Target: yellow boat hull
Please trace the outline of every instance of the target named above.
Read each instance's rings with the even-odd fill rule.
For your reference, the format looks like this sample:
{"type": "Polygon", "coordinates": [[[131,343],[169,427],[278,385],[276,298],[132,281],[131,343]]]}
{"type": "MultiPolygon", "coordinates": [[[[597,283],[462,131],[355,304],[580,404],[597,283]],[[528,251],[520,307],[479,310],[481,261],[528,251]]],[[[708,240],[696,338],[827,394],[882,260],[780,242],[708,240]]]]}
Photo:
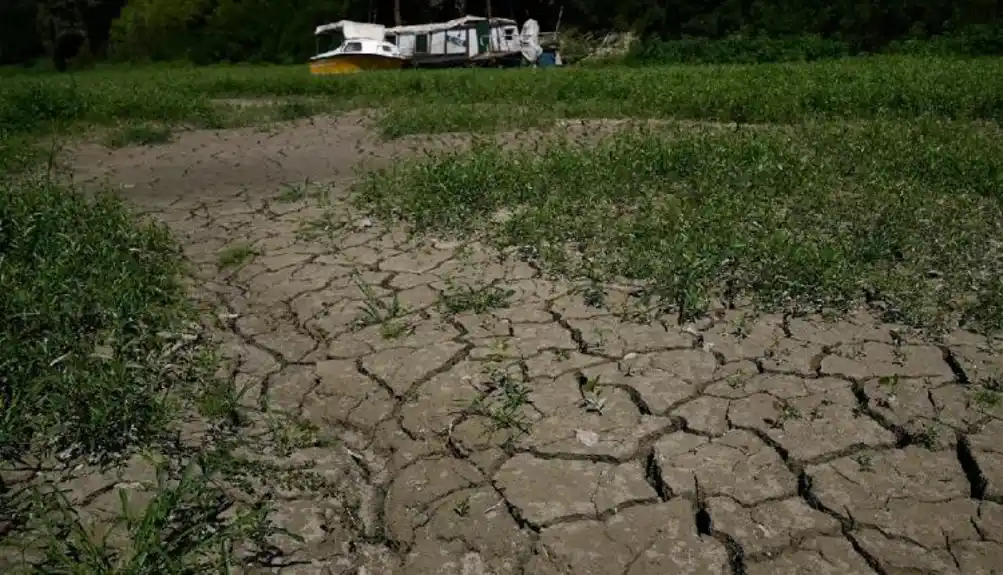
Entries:
{"type": "Polygon", "coordinates": [[[375,55],[363,54],[354,54],[350,55],[340,55],[310,62],[310,74],[317,75],[348,74],[371,70],[384,70],[399,69],[403,67],[403,60],[398,58],[392,58],[375,55]]]}

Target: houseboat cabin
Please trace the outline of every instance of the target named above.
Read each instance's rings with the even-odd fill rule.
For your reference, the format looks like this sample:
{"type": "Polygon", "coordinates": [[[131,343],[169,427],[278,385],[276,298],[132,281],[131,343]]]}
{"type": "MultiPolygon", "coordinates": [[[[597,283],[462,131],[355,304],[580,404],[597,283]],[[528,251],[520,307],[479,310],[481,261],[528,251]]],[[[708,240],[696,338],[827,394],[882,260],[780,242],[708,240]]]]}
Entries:
{"type": "Polygon", "coordinates": [[[467,16],[447,22],[393,27],[344,20],[315,28],[317,50],[310,62],[311,72],[316,75],[350,73],[365,70],[411,67],[505,66],[519,66],[527,62],[540,66],[561,65],[555,38],[541,47],[536,33],[521,33],[517,22],[510,19],[467,16]]]}
{"type": "Polygon", "coordinates": [[[518,62],[521,44],[518,24],[514,20],[502,18],[485,18],[473,16],[467,16],[446,22],[386,28],[386,40],[396,45],[400,51],[402,57],[409,59],[413,65],[453,65],[515,58],[518,62]]]}

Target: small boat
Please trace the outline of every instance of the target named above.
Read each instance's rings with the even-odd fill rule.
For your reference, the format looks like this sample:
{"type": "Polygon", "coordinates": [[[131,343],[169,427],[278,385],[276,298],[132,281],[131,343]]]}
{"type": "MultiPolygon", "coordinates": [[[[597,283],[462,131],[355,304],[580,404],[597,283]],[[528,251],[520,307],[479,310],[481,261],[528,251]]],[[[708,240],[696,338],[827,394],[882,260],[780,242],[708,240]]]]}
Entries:
{"type": "Polygon", "coordinates": [[[385,27],[373,24],[366,24],[348,21],[340,21],[335,23],[318,26],[315,32],[319,53],[310,59],[310,70],[313,75],[346,74],[369,70],[386,70],[403,68],[407,58],[402,57],[399,48],[385,39],[385,27]],[[326,35],[339,35],[342,40],[336,48],[321,52],[320,38],[326,35]]]}

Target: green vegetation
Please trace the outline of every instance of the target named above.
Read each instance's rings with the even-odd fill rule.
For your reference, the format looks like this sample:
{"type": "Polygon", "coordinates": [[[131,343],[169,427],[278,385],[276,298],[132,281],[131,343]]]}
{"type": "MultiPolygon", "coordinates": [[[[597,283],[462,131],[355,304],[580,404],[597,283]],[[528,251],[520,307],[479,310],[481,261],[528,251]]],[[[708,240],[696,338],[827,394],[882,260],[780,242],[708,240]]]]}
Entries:
{"type": "Polygon", "coordinates": [[[255,257],[258,253],[253,247],[241,244],[224,249],[219,255],[219,259],[218,263],[221,268],[230,268],[239,267],[246,263],[255,257]]]}
{"type": "Polygon", "coordinates": [[[151,363],[148,358],[161,356],[162,350],[183,337],[193,313],[178,282],[182,263],[178,251],[164,228],[150,224],[139,226],[120,202],[107,195],[88,200],[43,179],[31,178],[0,183],[0,251],[3,255],[0,271],[0,308],[5,319],[0,329],[1,378],[8,385],[0,431],[0,452],[6,461],[40,448],[58,451],[69,448],[86,453],[116,451],[146,441],[161,431],[171,411],[162,391],[188,381],[190,373],[163,373],[170,358],[151,363]]]}
{"type": "Polygon", "coordinates": [[[440,304],[445,313],[449,315],[454,315],[466,312],[471,312],[477,314],[482,314],[494,309],[507,308],[514,293],[513,290],[501,288],[494,286],[465,286],[452,288],[440,296],[440,304]]]}
{"type": "MultiPolygon", "coordinates": [[[[9,569],[11,555],[26,551],[37,573],[182,573],[217,572],[228,564],[232,545],[242,540],[253,546],[268,531],[266,507],[252,497],[247,505],[234,505],[234,481],[241,466],[228,452],[230,432],[242,423],[232,382],[216,378],[212,349],[203,340],[196,310],[187,299],[181,280],[184,267],[179,250],[163,226],[140,222],[117,198],[104,194],[89,197],[59,186],[44,175],[0,179],[0,358],[0,456],[5,463],[0,478],[0,514],[5,520],[0,537],[0,564],[9,569]],[[142,488],[122,490],[120,510],[103,535],[57,487],[59,465],[115,465],[146,452],[150,472],[142,488]],[[200,416],[215,429],[213,443],[205,447],[179,439],[180,421],[200,416]],[[32,462],[44,462],[47,477],[24,481],[24,471],[9,474],[12,469],[31,469],[32,462]]],[[[28,569],[21,559],[13,568],[28,569]]]]}
{"type": "Polygon", "coordinates": [[[106,143],[109,147],[118,148],[133,145],[148,146],[170,142],[172,136],[172,132],[170,128],[166,126],[153,124],[142,123],[140,124],[129,124],[113,131],[109,136],[106,143]]]}
{"type": "Polygon", "coordinates": [[[1003,255],[990,238],[1000,237],[1003,220],[1003,155],[998,128],[931,120],[909,123],[882,121],[854,124],[808,123],[798,126],[723,127],[714,125],[667,125],[620,134],[592,144],[556,139],[515,150],[484,142],[472,150],[418,160],[373,174],[360,188],[363,198],[379,212],[407,221],[417,229],[468,232],[484,224],[502,245],[534,246],[547,262],[566,273],[592,278],[615,276],[650,280],[650,293],[685,318],[700,312],[710,297],[753,297],[763,306],[813,311],[819,308],[843,308],[867,300],[884,311],[886,318],[927,326],[959,321],[969,326],[991,331],[1003,327],[1003,255]],[[503,223],[491,224],[491,216],[504,208],[513,216],[503,223]]]}
{"type": "MultiPolygon", "coordinates": [[[[313,78],[304,67],[153,68],[132,70],[99,70],[73,76],[28,76],[6,79],[0,89],[0,124],[9,136],[83,124],[112,124],[125,121],[217,127],[226,124],[227,98],[268,99],[308,96],[320,99],[327,108],[390,107],[382,125],[388,135],[399,136],[407,133],[541,124],[562,117],[639,117],[751,122],[796,122],[809,118],[851,119],[910,118],[925,115],[954,119],[1003,119],[1003,63],[996,60],[957,60],[903,57],[882,57],[821,62],[710,67],[617,68],[570,70],[455,70],[406,73],[377,73],[335,78],[313,78]]],[[[312,113],[309,103],[279,104],[278,120],[312,113]]]]}

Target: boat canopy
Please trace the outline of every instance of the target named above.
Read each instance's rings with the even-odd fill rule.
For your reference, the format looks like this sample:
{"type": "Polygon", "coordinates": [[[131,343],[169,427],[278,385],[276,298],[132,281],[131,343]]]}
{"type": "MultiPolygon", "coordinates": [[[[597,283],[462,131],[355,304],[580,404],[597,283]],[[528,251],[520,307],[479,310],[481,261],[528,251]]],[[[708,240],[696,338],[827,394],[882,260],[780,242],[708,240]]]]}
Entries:
{"type": "Polygon", "coordinates": [[[336,56],[373,55],[385,58],[400,58],[400,53],[397,46],[382,39],[378,40],[359,38],[347,38],[341,45],[334,49],[317,55],[311,58],[311,61],[328,59],[336,56]]]}
{"type": "Polygon", "coordinates": [[[384,29],[386,34],[423,34],[450,30],[467,27],[482,22],[488,22],[492,25],[517,25],[515,20],[504,18],[487,18],[470,15],[445,22],[423,24],[392,27],[384,29]]]}
{"type": "Polygon", "coordinates": [[[341,32],[346,39],[384,40],[387,27],[377,24],[363,23],[346,20],[342,20],[337,22],[321,25],[315,29],[315,35],[337,32],[341,32]]]}

